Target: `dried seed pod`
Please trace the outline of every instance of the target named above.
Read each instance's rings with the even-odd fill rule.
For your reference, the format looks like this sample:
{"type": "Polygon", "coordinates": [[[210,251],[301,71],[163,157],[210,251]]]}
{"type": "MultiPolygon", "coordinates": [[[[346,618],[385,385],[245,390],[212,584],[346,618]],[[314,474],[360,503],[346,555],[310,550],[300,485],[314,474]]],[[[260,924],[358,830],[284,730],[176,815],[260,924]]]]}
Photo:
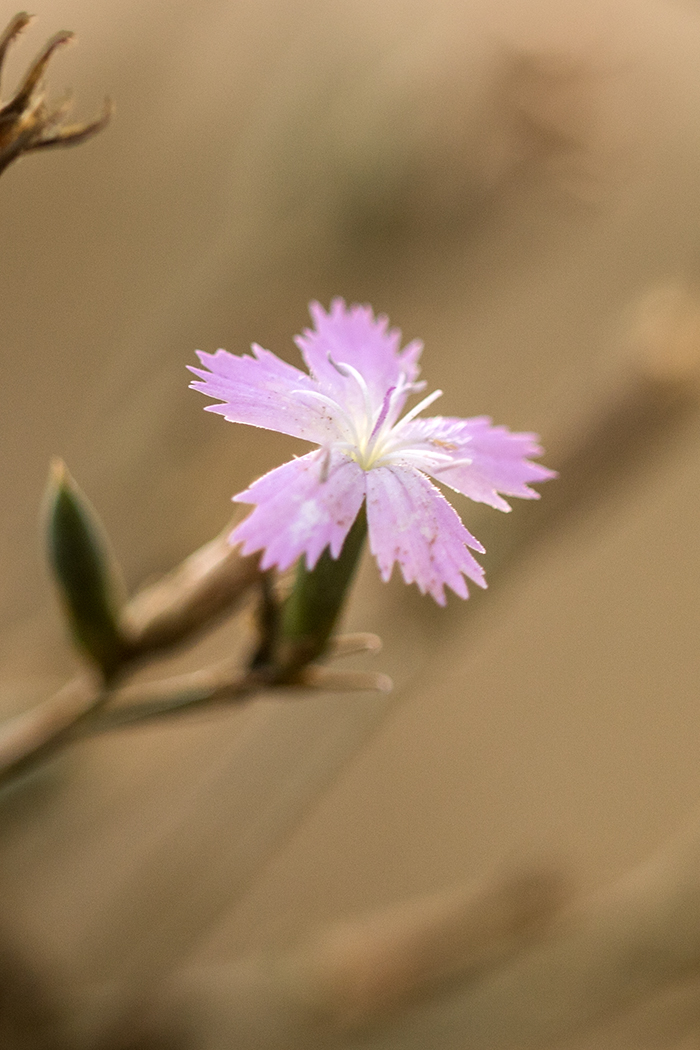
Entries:
{"type": "MultiPolygon", "coordinates": [[[[106,100],[102,114],[93,121],[68,125],[60,125],[71,103],[65,101],[53,107],[47,105],[42,83],[43,75],[55,51],[73,40],[73,33],[61,31],[51,38],[29,68],[13,98],[0,107],[0,174],[14,160],[22,154],[36,149],[79,144],[98,132],[108,123],[113,110],[111,102],[106,100]]],[[[31,21],[31,16],[23,11],[14,17],[0,36],[0,75],[9,47],[31,21]]]]}

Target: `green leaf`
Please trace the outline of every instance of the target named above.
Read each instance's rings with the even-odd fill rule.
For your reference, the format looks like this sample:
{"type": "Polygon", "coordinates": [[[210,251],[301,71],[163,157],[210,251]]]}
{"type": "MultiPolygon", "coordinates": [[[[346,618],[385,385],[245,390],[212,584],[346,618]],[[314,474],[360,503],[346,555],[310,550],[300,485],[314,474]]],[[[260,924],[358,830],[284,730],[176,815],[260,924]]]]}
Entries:
{"type": "Polygon", "coordinates": [[[126,648],[118,624],[124,592],[119,569],[113,556],[103,527],[94,509],[71,477],[62,461],[56,459],[52,464],[45,502],[49,561],[59,588],[60,597],[76,644],[98,665],[106,679],[112,677],[122,662],[126,648]]]}

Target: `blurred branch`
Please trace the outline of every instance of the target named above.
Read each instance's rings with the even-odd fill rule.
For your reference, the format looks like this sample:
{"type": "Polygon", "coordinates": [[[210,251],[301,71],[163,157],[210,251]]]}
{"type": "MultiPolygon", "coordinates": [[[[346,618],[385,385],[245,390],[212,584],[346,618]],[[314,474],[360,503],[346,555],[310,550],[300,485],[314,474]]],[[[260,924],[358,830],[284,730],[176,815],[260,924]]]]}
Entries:
{"type": "MultiPolygon", "coordinates": [[[[106,1040],[98,1040],[99,1050],[120,1046],[127,1031],[140,1049],[177,1028],[184,1050],[213,1050],[230,1046],[233,1038],[240,1050],[345,1046],[348,1038],[354,1046],[354,1033],[383,1028],[389,1018],[400,1016],[418,1001],[429,1000],[445,986],[467,974],[476,979],[540,940],[570,893],[566,878],[549,866],[540,865],[427,896],[411,899],[364,917],[346,921],[319,932],[305,944],[277,957],[253,957],[231,966],[186,972],[163,984],[148,1003],[141,1000],[134,1012],[122,1002],[122,1016],[106,1040]]],[[[89,990],[83,1001],[83,1031],[95,1023],[91,998],[102,1001],[102,990],[89,990]]],[[[166,1039],[163,1050],[169,1050],[172,1044],[166,1039]]],[[[113,989],[113,1003],[120,999],[113,989]]]]}
{"type": "MultiPolygon", "coordinates": [[[[238,961],[235,965],[186,970],[167,980],[141,1009],[138,1025],[127,1008],[122,1019],[123,1031],[144,1032],[144,1042],[134,1039],[134,1047],[155,1045],[145,1040],[171,1028],[175,1017],[181,1045],[189,1050],[225,1050],[234,1043],[241,1050],[306,1050],[313,1046],[353,1050],[533,1050],[593,1032],[602,1023],[656,997],[700,970],[700,819],[696,816],[690,827],[655,856],[602,893],[563,909],[565,883],[555,871],[542,867],[414,901],[327,930],[292,952],[238,961]]],[[[85,1019],[90,1016],[90,996],[84,998],[85,1019]]]]}
{"type": "Polygon", "coordinates": [[[47,974],[39,971],[34,963],[29,961],[2,929],[0,933],[0,1046],[5,1050],[72,1050],[65,1038],[67,1023],[67,1004],[60,995],[55,981],[47,974]]]}
{"type": "Polygon", "coordinates": [[[42,759],[55,751],[68,732],[74,729],[93,712],[104,696],[99,680],[88,672],[74,678],[53,696],[35,707],[4,722],[0,727],[0,784],[8,781],[42,759]]]}
{"type": "MultiPolygon", "coordinates": [[[[552,451],[546,462],[560,474],[556,483],[548,487],[544,499],[519,503],[511,515],[485,515],[475,528],[487,549],[485,563],[490,584],[508,572],[535,545],[570,526],[613,499],[630,479],[668,447],[700,408],[700,297],[697,291],[678,285],[656,288],[633,309],[625,336],[625,371],[611,391],[591,413],[557,440],[546,443],[552,451]]],[[[477,605],[461,610],[462,617],[476,612],[477,605]]]]}

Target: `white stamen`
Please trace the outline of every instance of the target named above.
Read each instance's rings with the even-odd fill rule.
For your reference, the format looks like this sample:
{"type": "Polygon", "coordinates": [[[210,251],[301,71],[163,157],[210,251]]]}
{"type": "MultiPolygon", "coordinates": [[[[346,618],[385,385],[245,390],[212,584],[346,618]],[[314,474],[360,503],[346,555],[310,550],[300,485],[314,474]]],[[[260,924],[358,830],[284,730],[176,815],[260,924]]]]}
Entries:
{"type": "Polygon", "coordinates": [[[435,452],[408,445],[397,444],[387,447],[384,454],[393,458],[393,459],[402,458],[419,460],[425,463],[430,463],[432,469],[445,469],[452,465],[445,454],[435,452]]]}
{"type": "MultiPolygon", "coordinates": [[[[369,391],[366,382],[360,372],[352,366],[344,362],[336,362],[329,351],[328,356],[329,363],[345,378],[353,378],[360,388],[363,398],[366,416],[365,425],[365,429],[371,431],[373,411],[369,391]]],[[[365,434],[365,442],[370,435],[365,434]]]]}
{"type": "Polygon", "coordinates": [[[395,407],[399,399],[410,393],[418,392],[424,389],[426,384],[423,380],[417,383],[408,382],[406,373],[402,372],[395,387],[389,395],[388,405],[384,413],[384,403],[380,410],[374,427],[369,438],[373,448],[381,447],[394,429],[396,422],[394,416],[395,407]]]}
{"type": "Polygon", "coordinates": [[[427,440],[416,435],[412,442],[403,437],[402,429],[443,394],[441,390],[436,390],[421,400],[402,419],[395,421],[400,407],[407,395],[425,389],[425,382],[409,382],[405,371],[399,374],[395,387],[385,396],[375,412],[368,385],[361,373],[353,366],[345,362],[337,362],[329,352],[327,358],[332,367],[343,377],[354,380],[362,393],[364,413],[353,413],[333,398],[317,390],[296,390],[294,395],[314,399],[329,410],[329,422],[334,423],[347,441],[341,440],[332,441],[329,447],[323,446],[320,481],[325,482],[329,475],[332,448],[347,453],[364,471],[402,461],[415,461],[420,469],[421,465],[433,473],[472,462],[467,459],[456,460],[448,453],[425,447],[427,440]]]}
{"type": "Polygon", "coordinates": [[[432,393],[423,399],[400,420],[393,429],[397,430],[401,428],[406,424],[411,421],[421,412],[436,400],[443,395],[443,390],[437,390],[432,393]]]}

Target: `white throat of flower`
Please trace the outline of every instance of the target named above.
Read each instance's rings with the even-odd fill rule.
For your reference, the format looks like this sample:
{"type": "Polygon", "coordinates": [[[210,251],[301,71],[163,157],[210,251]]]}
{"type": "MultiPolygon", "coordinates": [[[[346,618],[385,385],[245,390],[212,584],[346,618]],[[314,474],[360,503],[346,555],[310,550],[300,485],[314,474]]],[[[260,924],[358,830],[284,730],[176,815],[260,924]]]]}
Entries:
{"type": "Polygon", "coordinates": [[[315,399],[328,406],[344,440],[332,441],[326,450],[324,474],[327,470],[330,448],[345,451],[365,471],[399,462],[417,460],[416,465],[429,466],[432,472],[471,463],[469,458],[455,458],[442,448],[454,452],[460,446],[428,438],[424,439],[406,438],[405,427],[443,394],[442,390],[437,390],[426,396],[399,420],[398,415],[406,395],[424,389],[425,384],[409,382],[405,373],[401,373],[396,384],[387,391],[379,408],[374,409],[366,381],[359,371],[350,364],[335,361],[329,352],[328,360],[341,376],[354,380],[362,393],[363,410],[360,414],[352,413],[336,399],[318,391],[298,390],[298,394],[315,399]]]}

